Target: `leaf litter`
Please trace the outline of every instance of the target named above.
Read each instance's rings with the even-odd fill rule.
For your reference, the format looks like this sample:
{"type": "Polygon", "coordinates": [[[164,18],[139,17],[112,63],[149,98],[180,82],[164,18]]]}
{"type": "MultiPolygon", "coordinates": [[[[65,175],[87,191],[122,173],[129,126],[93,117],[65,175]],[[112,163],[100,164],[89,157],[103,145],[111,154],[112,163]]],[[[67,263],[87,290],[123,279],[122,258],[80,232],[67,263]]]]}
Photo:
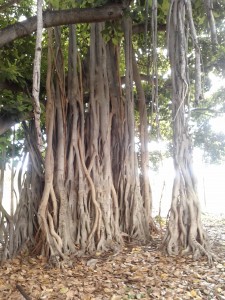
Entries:
{"type": "Polygon", "coordinates": [[[160,241],[160,236],[154,236],[153,241],[148,245],[138,247],[132,244],[126,244],[122,251],[113,255],[97,252],[96,255],[82,258],[72,257],[68,263],[55,267],[49,264],[44,257],[40,256],[36,257],[32,257],[24,253],[11,260],[7,260],[0,269],[0,300],[10,299],[14,300],[31,299],[57,299],[70,300],[74,299],[89,300],[114,300],[137,299],[183,300],[190,299],[215,300],[221,300],[225,299],[225,218],[217,218],[210,216],[203,216],[203,222],[212,243],[212,249],[218,258],[216,262],[210,267],[205,257],[198,261],[193,261],[191,256],[179,257],[169,257],[164,255],[158,248],[160,241]]]}

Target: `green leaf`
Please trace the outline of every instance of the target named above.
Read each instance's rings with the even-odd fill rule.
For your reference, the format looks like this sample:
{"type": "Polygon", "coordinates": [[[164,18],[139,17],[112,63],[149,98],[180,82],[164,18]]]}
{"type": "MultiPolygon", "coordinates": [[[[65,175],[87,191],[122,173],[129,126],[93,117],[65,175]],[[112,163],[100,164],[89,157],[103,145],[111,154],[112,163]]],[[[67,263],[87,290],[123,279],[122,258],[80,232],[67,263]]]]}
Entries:
{"type": "Polygon", "coordinates": [[[113,37],[112,40],[112,41],[114,45],[118,45],[119,42],[117,38],[113,37]]]}

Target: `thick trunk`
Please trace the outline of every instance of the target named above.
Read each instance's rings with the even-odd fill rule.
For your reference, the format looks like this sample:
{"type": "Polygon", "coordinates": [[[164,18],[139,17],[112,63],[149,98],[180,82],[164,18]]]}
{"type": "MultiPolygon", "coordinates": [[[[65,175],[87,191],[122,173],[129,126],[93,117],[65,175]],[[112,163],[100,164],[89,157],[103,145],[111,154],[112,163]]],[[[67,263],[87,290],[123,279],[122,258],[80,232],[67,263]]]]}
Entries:
{"type": "Polygon", "coordinates": [[[140,190],[140,184],[138,172],[137,154],[135,152],[135,144],[134,140],[135,134],[134,108],[133,85],[132,53],[132,45],[131,40],[132,32],[131,28],[132,28],[130,19],[124,21],[125,43],[126,84],[124,104],[124,109],[122,110],[124,121],[123,126],[120,130],[121,144],[121,153],[120,162],[121,166],[119,180],[119,189],[120,211],[121,209],[120,218],[121,226],[124,232],[135,238],[144,242],[148,240],[149,236],[149,230],[142,196],[140,190]]]}
{"type": "Polygon", "coordinates": [[[186,8],[184,1],[176,0],[171,6],[170,26],[168,32],[169,36],[169,54],[172,71],[173,95],[172,105],[173,109],[173,152],[174,159],[175,177],[173,186],[172,201],[167,231],[163,243],[164,247],[169,255],[181,253],[192,252],[196,258],[201,254],[206,254],[211,261],[211,255],[209,251],[207,239],[201,223],[200,208],[196,185],[196,179],[193,172],[191,139],[189,133],[188,117],[185,115],[188,108],[189,92],[189,86],[187,65],[187,41],[185,23],[186,8]]]}
{"type": "Polygon", "coordinates": [[[88,157],[91,162],[87,171],[90,175],[92,173],[91,179],[92,193],[94,197],[92,201],[95,213],[95,221],[92,227],[91,233],[88,239],[88,246],[92,249],[94,245],[99,249],[106,249],[113,246],[113,241],[120,244],[122,241],[119,230],[118,205],[118,201],[113,182],[112,174],[111,155],[111,123],[110,100],[110,92],[108,80],[108,71],[106,46],[101,35],[101,30],[103,30],[103,24],[93,24],[91,28],[90,72],[90,109],[89,118],[90,140],[88,152],[88,157]]]}

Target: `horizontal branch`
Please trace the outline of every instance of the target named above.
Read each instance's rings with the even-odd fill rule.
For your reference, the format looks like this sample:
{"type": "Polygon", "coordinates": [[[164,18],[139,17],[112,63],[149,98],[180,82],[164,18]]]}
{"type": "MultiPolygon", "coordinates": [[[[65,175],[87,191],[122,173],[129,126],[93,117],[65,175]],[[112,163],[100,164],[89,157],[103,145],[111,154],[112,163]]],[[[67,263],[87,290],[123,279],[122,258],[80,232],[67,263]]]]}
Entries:
{"type": "MultiPolygon", "coordinates": [[[[47,11],[43,12],[43,27],[46,28],[58,26],[63,25],[83,23],[89,23],[102,22],[108,20],[114,20],[122,17],[123,15],[124,5],[114,4],[110,5],[106,5],[98,8],[82,8],[84,9],[77,8],[65,10],[51,11],[47,11]]],[[[6,27],[0,30],[0,47],[2,47],[10,42],[14,41],[15,39],[23,37],[29,35],[37,30],[37,16],[32,16],[34,17],[29,18],[24,21],[16,23],[12,25],[6,27]]]]}
{"type": "Polygon", "coordinates": [[[10,129],[13,126],[17,124],[22,121],[27,120],[31,120],[29,119],[33,118],[33,112],[28,112],[24,113],[19,113],[15,116],[16,115],[12,115],[4,116],[4,117],[0,115],[0,136],[10,129]]]}
{"type": "MultiPolygon", "coordinates": [[[[132,33],[135,34],[137,34],[144,33],[146,29],[146,27],[145,23],[141,23],[133,25],[132,29],[132,33]]],[[[161,32],[166,31],[166,24],[158,24],[157,30],[161,32]]],[[[151,25],[149,21],[147,28],[148,31],[151,30],[151,25]]]]}

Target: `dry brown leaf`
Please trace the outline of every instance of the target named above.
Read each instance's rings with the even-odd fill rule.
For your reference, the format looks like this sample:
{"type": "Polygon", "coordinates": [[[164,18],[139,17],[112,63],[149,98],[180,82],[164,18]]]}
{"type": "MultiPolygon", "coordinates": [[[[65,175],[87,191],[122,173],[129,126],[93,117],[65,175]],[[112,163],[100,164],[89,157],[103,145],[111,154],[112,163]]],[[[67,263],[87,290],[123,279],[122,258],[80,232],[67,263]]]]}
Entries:
{"type": "Polygon", "coordinates": [[[91,259],[87,261],[86,265],[89,267],[95,267],[97,263],[99,260],[97,259],[91,259]]]}
{"type": "Polygon", "coordinates": [[[9,285],[5,284],[7,285],[3,284],[5,285],[0,285],[0,293],[1,291],[10,290],[11,289],[11,285],[7,284],[9,285]]]}
{"type": "Polygon", "coordinates": [[[121,300],[121,296],[115,295],[114,295],[109,299],[112,300],[121,300]]]}
{"type": "MultiPolygon", "coordinates": [[[[83,258],[75,261],[71,260],[72,264],[63,269],[50,268],[46,268],[46,260],[42,257],[32,258],[20,256],[12,260],[6,262],[0,270],[0,300],[10,299],[15,300],[20,300],[22,296],[15,289],[16,283],[21,283],[29,295],[32,295],[32,299],[95,300],[119,300],[132,299],[161,300],[181,300],[191,299],[200,300],[225,298],[224,284],[225,272],[225,263],[224,258],[218,261],[215,268],[209,268],[205,258],[195,263],[191,257],[173,258],[164,256],[157,250],[149,252],[150,246],[123,249],[116,257],[103,256],[97,254],[98,261],[92,267],[86,265],[88,260],[83,258]]],[[[219,255],[225,252],[220,249],[219,255]]]]}

